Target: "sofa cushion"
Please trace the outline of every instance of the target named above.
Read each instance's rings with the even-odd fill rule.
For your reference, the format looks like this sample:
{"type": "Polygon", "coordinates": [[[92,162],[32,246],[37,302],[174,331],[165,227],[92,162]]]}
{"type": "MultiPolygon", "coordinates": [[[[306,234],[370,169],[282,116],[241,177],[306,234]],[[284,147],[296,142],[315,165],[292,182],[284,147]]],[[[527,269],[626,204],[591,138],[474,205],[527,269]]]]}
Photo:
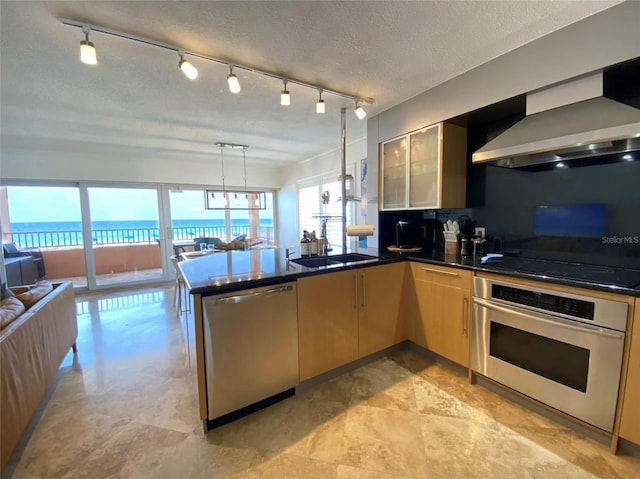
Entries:
{"type": "Polygon", "coordinates": [[[52,284],[48,281],[39,281],[31,288],[27,291],[16,295],[16,296],[24,305],[26,309],[28,309],[35,304],[35,303],[48,294],[53,290],[52,284]]]}
{"type": "Polygon", "coordinates": [[[0,302],[0,330],[4,329],[7,326],[22,314],[26,309],[23,303],[15,297],[11,296],[6,298],[0,302]]]}

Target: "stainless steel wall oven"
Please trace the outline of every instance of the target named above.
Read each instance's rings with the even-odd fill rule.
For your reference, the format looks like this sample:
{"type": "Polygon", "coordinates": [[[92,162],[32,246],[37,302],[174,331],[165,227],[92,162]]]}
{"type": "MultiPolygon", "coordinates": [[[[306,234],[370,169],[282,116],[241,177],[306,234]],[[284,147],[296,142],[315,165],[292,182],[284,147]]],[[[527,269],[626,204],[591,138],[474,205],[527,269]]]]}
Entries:
{"type": "Polygon", "coordinates": [[[515,284],[476,277],[474,281],[472,355],[471,364],[473,371],[608,432],[612,432],[617,401],[628,309],[627,303],[515,284]]]}

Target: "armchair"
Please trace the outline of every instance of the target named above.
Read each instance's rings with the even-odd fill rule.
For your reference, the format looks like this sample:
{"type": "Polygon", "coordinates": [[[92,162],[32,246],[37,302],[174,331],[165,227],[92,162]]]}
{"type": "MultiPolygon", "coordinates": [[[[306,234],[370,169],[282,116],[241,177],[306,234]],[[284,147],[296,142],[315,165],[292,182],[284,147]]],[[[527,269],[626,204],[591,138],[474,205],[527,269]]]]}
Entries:
{"type": "Polygon", "coordinates": [[[46,274],[44,259],[41,252],[37,250],[22,251],[17,248],[16,244],[12,242],[3,244],[4,259],[10,258],[23,257],[31,257],[37,269],[38,279],[42,279],[45,278],[46,274]]]}
{"type": "Polygon", "coordinates": [[[204,244],[211,244],[215,246],[222,242],[219,238],[205,237],[194,238],[194,248],[197,252],[199,250],[201,246],[199,245],[204,244]]]}

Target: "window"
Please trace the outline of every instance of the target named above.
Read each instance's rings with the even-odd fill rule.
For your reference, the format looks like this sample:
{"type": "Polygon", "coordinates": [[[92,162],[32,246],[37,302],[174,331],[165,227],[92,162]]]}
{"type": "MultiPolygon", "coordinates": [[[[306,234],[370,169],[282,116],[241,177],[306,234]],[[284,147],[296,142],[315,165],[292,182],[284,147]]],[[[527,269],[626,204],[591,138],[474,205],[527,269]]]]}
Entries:
{"type": "MultiPolygon", "coordinates": [[[[341,183],[338,179],[338,173],[317,178],[300,184],[298,190],[298,200],[300,237],[304,230],[315,231],[317,238],[321,237],[322,225],[322,217],[327,219],[326,230],[329,247],[337,250],[342,247],[342,208],[340,200],[341,194],[341,183]],[[329,192],[329,204],[322,205],[322,192],[329,192]]],[[[353,203],[349,202],[347,206],[346,225],[351,224],[353,215],[353,203]]]]}

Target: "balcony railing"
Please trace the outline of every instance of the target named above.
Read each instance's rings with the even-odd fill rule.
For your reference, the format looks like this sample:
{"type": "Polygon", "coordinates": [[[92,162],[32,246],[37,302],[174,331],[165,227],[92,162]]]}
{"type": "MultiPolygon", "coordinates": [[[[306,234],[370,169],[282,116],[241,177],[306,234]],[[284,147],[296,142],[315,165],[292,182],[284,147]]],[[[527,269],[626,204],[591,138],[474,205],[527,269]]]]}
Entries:
{"type": "MultiPolygon", "coordinates": [[[[80,229],[75,231],[22,232],[15,232],[9,233],[12,242],[16,243],[20,249],[39,249],[61,247],[83,246],[83,233],[80,229]]],[[[127,229],[105,229],[92,231],[92,245],[144,244],[160,243],[159,228],[129,228],[127,229]]],[[[226,226],[194,226],[192,227],[174,227],[172,232],[174,240],[188,240],[200,237],[209,237],[226,238],[226,226]]],[[[274,232],[273,227],[259,226],[258,231],[258,239],[272,243],[274,239],[274,232]]],[[[231,226],[231,236],[250,235],[251,226],[231,226]]]]}

